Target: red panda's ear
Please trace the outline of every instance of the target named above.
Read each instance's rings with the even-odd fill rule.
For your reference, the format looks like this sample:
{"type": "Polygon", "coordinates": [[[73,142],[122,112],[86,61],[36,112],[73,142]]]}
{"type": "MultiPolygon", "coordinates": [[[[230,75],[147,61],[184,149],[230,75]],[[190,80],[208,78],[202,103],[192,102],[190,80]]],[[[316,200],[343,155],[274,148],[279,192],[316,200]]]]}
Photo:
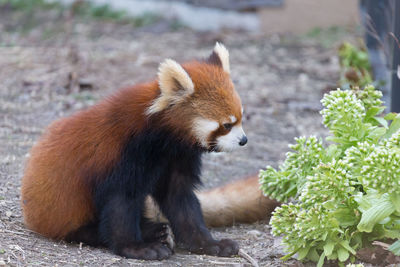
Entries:
{"type": "Polygon", "coordinates": [[[212,53],[208,59],[208,61],[209,63],[217,65],[223,68],[223,70],[229,74],[231,74],[230,73],[229,53],[225,46],[220,43],[217,42],[214,48],[212,53]]]}
{"type": "Polygon", "coordinates": [[[167,94],[170,95],[178,93],[180,95],[192,94],[194,91],[194,86],[193,82],[188,73],[184,70],[182,66],[175,61],[171,59],[167,59],[161,63],[159,67],[158,76],[159,86],[163,94],[167,94]]]}
{"type": "Polygon", "coordinates": [[[175,61],[171,59],[167,59],[160,64],[158,74],[158,80],[159,86],[161,93],[153,102],[151,106],[147,109],[147,114],[152,114],[160,111],[172,104],[175,104],[185,99],[185,97],[191,95],[194,91],[194,86],[193,82],[188,73],[184,70],[182,66],[175,61]]]}

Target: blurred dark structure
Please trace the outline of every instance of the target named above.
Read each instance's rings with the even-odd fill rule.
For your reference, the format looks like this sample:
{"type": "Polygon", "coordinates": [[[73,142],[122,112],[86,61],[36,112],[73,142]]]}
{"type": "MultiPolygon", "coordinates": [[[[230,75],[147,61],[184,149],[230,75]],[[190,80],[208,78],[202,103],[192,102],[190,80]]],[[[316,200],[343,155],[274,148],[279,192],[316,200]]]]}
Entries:
{"type": "Polygon", "coordinates": [[[383,98],[387,105],[391,104],[391,111],[396,112],[400,112],[400,82],[397,76],[397,67],[400,63],[400,57],[399,48],[396,38],[400,38],[400,1],[396,0],[360,0],[361,18],[365,28],[365,38],[369,56],[375,80],[382,83],[378,86],[384,94],[383,98]]]}
{"type": "Polygon", "coordinates": [[[399,41],[400,37],[400,1],[396,0],[394,4],[395,4],[394,8],[393,31],[394,36],[398,39],[393,38],[392,50],[393,52],[392,65],[391,70],[392,68],[391,83],[391,111],[396,112],[400,112],[400,76],[398,70],[400,67],[400,45],[399,41]]]}

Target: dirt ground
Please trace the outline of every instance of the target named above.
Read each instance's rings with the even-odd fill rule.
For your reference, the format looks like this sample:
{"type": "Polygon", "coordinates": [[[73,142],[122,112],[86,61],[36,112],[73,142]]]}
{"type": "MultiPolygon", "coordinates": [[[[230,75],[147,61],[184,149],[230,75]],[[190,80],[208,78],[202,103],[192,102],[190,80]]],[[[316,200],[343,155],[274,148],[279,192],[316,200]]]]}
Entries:
{"type": "MultiPolygon", "coordinates": [[[[231,153],[209,154],[204,157],[203,181],[206,188],[213,187],[254,173],[268,165],[276,167],[283,158],[295,136],[325,133],[319,116],[320,100],[325,89],[336,85],[339,67],[336,55],[336,44],[324,49],[317,41],[291,36],[270,36],[250,35],[242,32],[198,33],[183,28],[177,31],[167,32],[154,28],[133,31],[129,26],[121,26],[108,23],[76,24],[73,32],[64,31],[44,40],[39,33],[45,31],[45,26],[39,26],[27,34],[0,31],[0,217],[0,265],[21,266],[115,266],[145,265],[152,266],[248,266],[248,260],[239,257],[223,258],[189,254],[178,250],[170,259],[160,262],[146,262],[126,259],[112,254],[107,250],[47,240],[24,228],[19,202],[20,192],[20,181],[29,150],[50,122],[91,105],[101,98],[125,86],[154,78],[160,61],[166,58],[173,58],[180,62],[194,58],[208,57],[216,41],[222,41],[230,51],[232,77],[243,102],[245,112],[244,125],[250,142],[244,149],[231,153]]],[[[284,254],[278,240],[270,235],[270,227],[265,222],[249,225],[236,225],[232,227],[212,230],[214,236],[235,239],[248,254],[258,261],[260,266],[304,266],[294,260],[282,262],[279,258],[284,254]]]]}

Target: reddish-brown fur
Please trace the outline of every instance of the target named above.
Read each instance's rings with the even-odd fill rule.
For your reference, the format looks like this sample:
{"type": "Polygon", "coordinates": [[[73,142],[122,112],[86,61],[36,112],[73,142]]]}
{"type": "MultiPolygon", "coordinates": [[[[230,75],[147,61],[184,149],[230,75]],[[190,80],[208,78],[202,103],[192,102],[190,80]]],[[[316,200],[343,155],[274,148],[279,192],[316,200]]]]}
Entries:
{"type": "Polygon", "coordinates": [[[143,111],[149,103],[157,94],[157,83],[153,82],[135,87],[124,89],[112,97],[101,102],[88,110],[79,112],[72,116],[56,121],[48,128],[46,133],[31,151],[31,157],[28,162],[22,182],[22,205],[25,221],[29,228],[51,238],[63,238],[70,232],[75,230],[89,221],[93,216],[93,203],[90,190],[92,183],[96,182],[87,179],[96,177],[95,173],[104,173],[117,161],[128,132],[125,127],[131,127],[136,130],[140,130],[145,123],[143,111]],[[117,116],[110,117],[111,112],[116,112],[117,116]],[[81,166],[88,166],[83,170],[81,166]],[[135,102],[129,100],[135,98],[135,102]]]}
{"type": "MultiPolygon", "coordinates": [[[[92,220],[94,216],[94,205],[91,192],[93,185],[98,183],[97,177],[103,177],[106,172],[115,165],[118,160],[124,145],[130,134],[139,133],[147,123],[148,118],[145,114],[146,110],[161,93],[157,81],[149,82],[121,90],[109,98],[88,109],[66,118],[61,119],[51,124],[40,140],[31,150],[30,156],[22,182],[22,205],[25,221],[28,227],[34,231],[51,238],[60,239],[92,220]]],[[[213,118],[222,118],[232,114],[241,122],[241,105],[240,100],[231,83],[227,73],[217,66],[198,62],[192,62],[183,66],[193,80],[196,89],[194,95],[189,97],[186,102],[175,106],[162,113],[158,119],[159,123],[167,127],[173,132],[190,142],[196,142],[189,130],[196,115],[213,118]],[[215,88],[215,94],[210,94],[209,87],[215,88]],[[196,114],[188,106],[195,109],[196,114]]],[[[259,188],[257,183],[242,184],[246,187],[259,188]]]]}
{"type": "Polygon", "coordinates": [[[214,227],[218,227],[230,225],[237,223],[249,223],[265,219],[267,218],[279,203],[263,195],[259,185],[259,179],[257,175],[254,175],[227,185],[204,192],[199,192],[197,195],[202,205],[203,216],[207,226],[214,227]]]}

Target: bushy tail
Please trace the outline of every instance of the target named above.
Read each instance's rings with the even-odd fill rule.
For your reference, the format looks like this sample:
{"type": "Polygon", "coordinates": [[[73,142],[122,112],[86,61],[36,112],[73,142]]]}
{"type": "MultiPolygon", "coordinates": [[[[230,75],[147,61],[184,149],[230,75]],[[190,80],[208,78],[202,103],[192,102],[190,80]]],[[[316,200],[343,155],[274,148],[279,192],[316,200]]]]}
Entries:
{"type": "MultiPolygon", "coordinates": [[[[201,205],[205,222],[209,227],[217,227],[233,225],[235,223],[252,223],[269,217],[271,213],[279,203],[264,196],[259,188],[258,177],[255,175],[217,188],[206,191],[196,193],[201,205]]],[[[165,221],[157,207],[152,200],[148,199],[146,203],[146,217],[158,221],[165,221]]]]}
{"type": "Polygon", "coordinates": [[[201,204],[205,221],[207,225],[212,227],[227,226],[236,223],[252,223],[267,218],[279,203],[264,196],[263,195],[259,187],[258,176],[256,175],[207,191],[198,193],[197,195],[201,204]]]}

